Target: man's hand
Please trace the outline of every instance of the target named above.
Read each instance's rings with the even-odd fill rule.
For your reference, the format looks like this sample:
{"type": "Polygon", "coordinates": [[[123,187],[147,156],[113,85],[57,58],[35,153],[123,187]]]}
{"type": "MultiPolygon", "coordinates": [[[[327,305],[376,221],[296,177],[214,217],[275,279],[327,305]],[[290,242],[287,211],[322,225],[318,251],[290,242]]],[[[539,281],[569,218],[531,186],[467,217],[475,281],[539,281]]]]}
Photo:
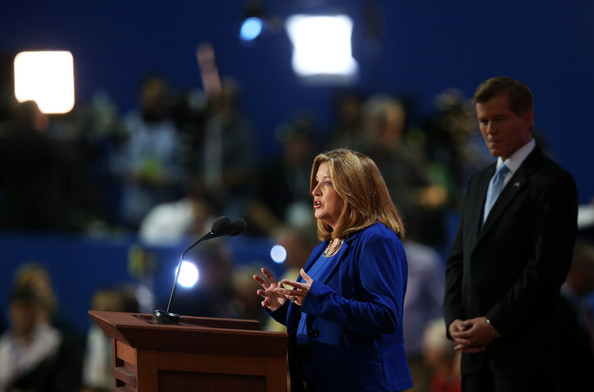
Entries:
{"type": "Polygon", "coordinates": [[[449,332],[456,345],[453,350],[468,353],[475,353],[484,351],[487,345],[500,336],[496,329],[487,321],[486,317],[478,317],[467,320],[462,320],[458,319],[452,322],[449,327],[449,332]]]}

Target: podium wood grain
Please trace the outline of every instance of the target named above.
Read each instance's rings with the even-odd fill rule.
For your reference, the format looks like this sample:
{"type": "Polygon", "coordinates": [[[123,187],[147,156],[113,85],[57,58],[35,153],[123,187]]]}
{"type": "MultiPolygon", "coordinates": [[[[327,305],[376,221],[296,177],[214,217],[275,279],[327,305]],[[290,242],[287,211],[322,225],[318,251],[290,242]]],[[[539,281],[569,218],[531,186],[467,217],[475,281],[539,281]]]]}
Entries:
{"type": "Polygon", "coordinates": [[[286,352],[287,338],[286,333],[261,331],[259,322],[254,320],[225,319],[182,316],[180,325],[155,324],[152,320],[152,315],[130,313],[89,311],[91,318],[108,335],[113,339],[113,361],[114,391],[162,392],[205,391],[262,391],[287,392],[286,352]]]}

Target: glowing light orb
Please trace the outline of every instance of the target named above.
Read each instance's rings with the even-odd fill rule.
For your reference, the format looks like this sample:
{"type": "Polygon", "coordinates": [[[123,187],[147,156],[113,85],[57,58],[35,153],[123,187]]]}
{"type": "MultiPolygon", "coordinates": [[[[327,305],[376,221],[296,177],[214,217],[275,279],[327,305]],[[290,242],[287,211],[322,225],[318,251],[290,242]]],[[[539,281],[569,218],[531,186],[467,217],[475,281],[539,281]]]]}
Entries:
{"type": "Polygon", "coordinates": [[[271,248],[270,255],[272,259],[275,263],[283,263],[286,259],[287,253],[284,247],[280,245],[275,245],[271,248]]]}
{"type": "MultiPolygon", "coordinates": [[[[181,269],[177,280],[178,284],[184,287],[189,288],[193,287],[199,280],[199,272],[195,264],[187,261],[182,261],[181,265],[181,269]]],[[[176,272],[177,274],[177,267],[176,272]]]]}

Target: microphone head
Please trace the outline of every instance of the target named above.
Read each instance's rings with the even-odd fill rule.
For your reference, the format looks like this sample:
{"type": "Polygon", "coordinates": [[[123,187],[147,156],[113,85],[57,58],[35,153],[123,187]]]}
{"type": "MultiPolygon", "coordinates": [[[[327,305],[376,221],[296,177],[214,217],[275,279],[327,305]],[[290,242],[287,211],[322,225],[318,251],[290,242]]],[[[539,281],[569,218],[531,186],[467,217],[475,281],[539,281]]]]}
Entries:
{"type": "Polygon", "coordinates": [[[247,226],[247,224],[245,220],[241,219],[237,219],[232,222],[231,221],[230,228],[228,234],[230,236],[235,236],[240,234],[246,230],[247,226]]]}
{"type": "Polygon", "coordinates": [[[231,228],[231,223],[230,219],[226,216],[222,216],[215,221],[212,226],[211,233],[212,233],[212,237],[211,238],[217,237],[228,234],[231,228]]]}

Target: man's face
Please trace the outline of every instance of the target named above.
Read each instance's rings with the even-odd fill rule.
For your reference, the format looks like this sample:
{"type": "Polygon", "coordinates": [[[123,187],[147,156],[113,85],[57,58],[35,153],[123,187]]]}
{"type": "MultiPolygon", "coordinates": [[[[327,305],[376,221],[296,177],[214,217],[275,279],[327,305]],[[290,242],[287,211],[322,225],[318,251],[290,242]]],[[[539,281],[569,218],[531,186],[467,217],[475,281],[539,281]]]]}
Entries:
{"type": "Polygon", "coordinates": [[[495,157],[500,157],[505,160],[517,150],[531,140],[531,130],[533,119],[533,115],[532,111],[526,112],[519,116],[509,108],[508,96],[504,93],[496,96],[485,102],[476,104],[476,110],[480,131],[491,154],[495,157]]]}

